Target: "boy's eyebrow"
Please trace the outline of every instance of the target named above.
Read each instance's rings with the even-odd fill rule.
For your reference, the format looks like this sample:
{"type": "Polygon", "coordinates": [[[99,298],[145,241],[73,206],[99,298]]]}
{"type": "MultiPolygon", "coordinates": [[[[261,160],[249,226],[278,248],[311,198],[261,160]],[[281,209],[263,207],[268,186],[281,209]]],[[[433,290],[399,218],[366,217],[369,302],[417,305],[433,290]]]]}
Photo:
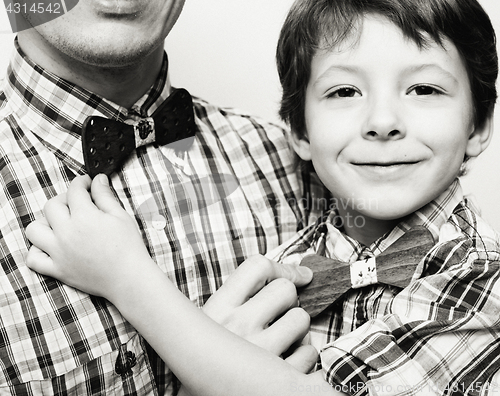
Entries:
{"type": "Polygon", "coordinates": [[[434,63],[430,63],[428,64],[424,64],[412,66],[407,68],[406,70],[406,74],[410,74],[415,73],[429,69],[433,69],[437,71],[438,73],[443,74],[445,78],[446,77],[453,80],[453,82],[458,83],[458,81],[454,74],[447,70],[443,68],[439,65],[434,63]]]}
{"type": "Polygon", "coordinates": [[[332,65],[331,65],[319,76],[313,84],[314,86],[318,84],[322,80],[327,77],[332,73],[336,71],[340,71],[344,72],[353,73],[359,72],[359,68],[354,66],[332,65]]]}
{"type": "MultiPolygon", "coordinates": [[[[452,79],[454,83],[458,83],[458,79],[449,71],[443,68],[439,65],[435,63],[427,63],[418,65],[410,66],[404,70],[404,74],[410,74],[417,73],[429,69],[434,69],[445,77],[452,79]]],[[[339,71],[343,72],[354,73],[359,72],[359,68],[354,66],[336,65],[331,65],[319,76],[313,84],[315,86],[331,74],[339,71]]]]}

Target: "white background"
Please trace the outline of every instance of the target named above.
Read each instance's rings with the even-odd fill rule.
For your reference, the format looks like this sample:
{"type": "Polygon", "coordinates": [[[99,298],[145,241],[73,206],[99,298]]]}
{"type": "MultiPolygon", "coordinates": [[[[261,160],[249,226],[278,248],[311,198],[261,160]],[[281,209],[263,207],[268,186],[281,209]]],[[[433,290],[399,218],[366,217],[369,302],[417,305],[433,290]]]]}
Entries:
{"type": "MultiPolygon", "coordinates": [[[[167,39],[166,49],[169,55],[171,79],[174,86],[187,88],[191,93],[219,105],[238,107],[270,120],[278,121],[277,112],[280,95],[280,89],[274,61],[275,49],[280,27],[293,0],[187,0],[184,10],[178,22],[167,39]]],[[[472,193],[482,210],[483,216],[500,232],[500,131],[497,131],[489,148],[476,160],[471,163],[469,174],[462,181],[466,193],[472,193]]],[[[0,76],[7,65],[14,35],[8,33],[10,28],[5,10],[0,3],[0,76]]],[[[500,34],[500,0],[479,0],[489,14],[499,36],[500,34]]],[[[500,108],[496,117],[496,125],[500,126],[500,108]]]]}

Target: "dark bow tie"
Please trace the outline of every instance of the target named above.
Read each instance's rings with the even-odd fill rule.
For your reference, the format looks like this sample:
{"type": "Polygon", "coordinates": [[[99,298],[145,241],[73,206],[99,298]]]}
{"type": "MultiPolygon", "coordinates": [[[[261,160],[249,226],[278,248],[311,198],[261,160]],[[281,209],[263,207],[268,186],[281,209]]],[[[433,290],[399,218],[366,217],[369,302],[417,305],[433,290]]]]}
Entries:
{"type": "Polygon", "coordinates": [[[193,105],[191,95],[184,89],[174,89],[171,94],[154,113],[151,117],[127,123],[96,116],[88,117],[82,127],[82,142],[85,165],[88,173],[92,178],[99,173],[109,175],[120,168],[133,150],[141,146],[152,143],[164,145],[180,141],[177,148],[187,150],[194,140],[189,138],[194,137],[197,128],[194,120],[193,105]]]}
{"type": "Polygon", "coordinates": [[[314,277],[310,284],[299,290],[300,306],[309,313],[310,317],[315,317],[330,307],[345,293],[352,288],[358,288],[377,283],[381,283],[403,288],[409,284],[418,264],[435,244],[433,237],[429,230],[423,227],[415,227],[408,231],[378,256],[358,261],[352,264],[316,255],[305,256],[300,264],[313,269],[314,277]]]}

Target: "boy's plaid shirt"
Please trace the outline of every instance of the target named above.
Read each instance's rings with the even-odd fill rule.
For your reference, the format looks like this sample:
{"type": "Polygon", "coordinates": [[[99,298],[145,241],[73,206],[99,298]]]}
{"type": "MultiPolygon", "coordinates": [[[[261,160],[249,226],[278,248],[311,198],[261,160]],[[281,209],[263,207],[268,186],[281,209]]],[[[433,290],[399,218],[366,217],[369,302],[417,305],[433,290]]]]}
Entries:
{"type": "Polygon", "coordinates": [[[311,342],[320,352],[321,366],[328,382],[338,390],[355,395],[425,395],[466,394],[477,395],[500,391],[500,307],[500,236],[479,217],[463,196],[458,179],[437,199],[406,218],[393,231],[366,247],[342,233],[333,224],[339,220],[335,209],[283,246],[290,246],[275,255],[284,263],[298,263],[307,254],[324,252],[325,256],[351,263],[364,258],[380,254],[411,227],[422,225],[428,228],[438,242],[420,263],[409,286],[403,289],[377,284],[358,289],[351,289],[337,305],[314,319],[311,326],[311,342]]]}
{"type": "MultiPolygon", "coordinates": [[[[52,75],[27,59],[17,46],[0,97],[0,263],[0,394],[67,395],[123,395],[174,394],[172,376],[169,370],[113,307],[102,299],[92,297],[30,271],[25,264],[29,243],[24,234],[25,227],[32,221],[43,216],[42,210],[48,199],[65,191],[70,180],[84,172],[80,135],[81,126],[87,116],[98,115],[119,120],[127,119],[127,110],[52,75]]],[[[112,175],[111,184],[126,210],[136,218],[151,255],[166,274],[195,304],[202,305],[245,258],[277,246],[298,231],[297,223],[306,217],[303,202],[299,198],[301,181],[295,174],[292,156],[282,129],[233,110],[221,109],[194,98],[194,107],[198,129],[194,144],[187,153],[180,153],[169,147],[144,146],[133,153],[122,170],[112,175]]],[[[170,93],[166,59],[156,85],[132,109],[143,116],[152,114],[170,93]]]]}

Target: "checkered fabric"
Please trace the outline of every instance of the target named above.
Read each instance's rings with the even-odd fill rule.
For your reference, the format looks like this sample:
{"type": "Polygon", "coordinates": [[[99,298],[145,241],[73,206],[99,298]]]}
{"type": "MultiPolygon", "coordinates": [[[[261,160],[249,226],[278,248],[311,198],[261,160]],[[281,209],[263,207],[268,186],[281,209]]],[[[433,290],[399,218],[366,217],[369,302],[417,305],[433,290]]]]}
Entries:
{"type": "MultiPolygon", "coordinates": [[[[80,138],[81,126],[87,116],[96,115],[118,120],[150,116],[170,93],[166,55],[161,73],[152,89],[130,109],[123,108],[55,76],[30,61],[17,45],[0,96],[0,263],[0,395],[140,395],[175,394],[173,375],[141,337],[107,301],[87,295],[29,270],[24,263],[30,245],[24,233],[25,227],[32,221],[43,216],[42,210],[48,199],[66,190],[69,182],[77,175],[85,173],[80,138]]],[[[143,146],[134,151],[121,170],[111,176],[112,187],[123,206],[137,221],[148,249],[156,263],[190,300],[200,307],[244,259],[277,246],[296,232],[309,216],[322,209],[317,206],[306,208],[302,199],[302,180],[295,172],[293,159],[283,129],[235,110],[218,108],[195,98],[194,108],[198,130],[193,144],[187,152],[171,147],[143,146]]],[[[307,184],[310,196],[321,197],[324,191],[313,179],[307,184]]]]}
{"type": "Polygon", "coordinates": [[[322,369],[328,382],[336,389],[352,395],[472,395],[500,393],[500,376],[496,373],[500,367],[500,236],[481,219],[463,196],[458,179],[439,197],[405,219],[392,231],[368,246],[363,246],[339,230],[340,219],[336,210],[332,210],[315,224],[287,243],[278,256],[282,262],[297,263],[306,255],[314,253],[352,263],[358,260],[378,255],[412,227],[422,225],[429,229],[437,243],[419,264],[409,286],[403,289],[380,284],[371,285],[360,289],[352,289],[333,307],[314,319],[311,328],[311,342],[319,350],[322,369]]]}

